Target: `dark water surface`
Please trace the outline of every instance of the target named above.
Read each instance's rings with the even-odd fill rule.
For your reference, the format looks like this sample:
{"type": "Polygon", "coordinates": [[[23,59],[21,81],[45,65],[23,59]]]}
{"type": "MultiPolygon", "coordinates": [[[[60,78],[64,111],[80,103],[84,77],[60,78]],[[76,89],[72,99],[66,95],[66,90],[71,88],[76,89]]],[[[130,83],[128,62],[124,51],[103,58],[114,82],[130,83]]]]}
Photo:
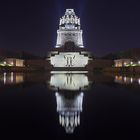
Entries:
{"type": "Polygon", "coordinates": [[[140,77],[136,76],[116,75],[115,76],[96,74],[69,74],[71,73],[63,74],[61,73],[57,74],[35,73],[28,73],[24,74],[20,73],[1,73],[0,76],[0,137],[8,138],[21,139],[33,139],[37,138],[42,140],[43,139],[80,139],[117,139],[140,138],[140,77]]]}

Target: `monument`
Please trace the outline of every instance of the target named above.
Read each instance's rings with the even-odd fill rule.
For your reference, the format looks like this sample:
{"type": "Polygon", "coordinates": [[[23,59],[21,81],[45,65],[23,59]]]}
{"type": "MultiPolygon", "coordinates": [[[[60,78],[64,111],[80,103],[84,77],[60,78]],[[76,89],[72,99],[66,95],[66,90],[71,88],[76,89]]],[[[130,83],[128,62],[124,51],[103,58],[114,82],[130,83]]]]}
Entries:
{"type": "Polygon", "coordinates": [[[49,57],[50,62],[53,67],[54,68],[58,69],[60,68],[66,70],[66,69],[71,70],[71,68],[85,68],[86,64],[87,65],[90,58],[90,54],[86,50],[84,47],[83,43],[83,39],[82,35],[83,31],[81,29],[80,22],[80,18],[77,17],[73,9],[66,9],[65,15],[61,18],[60,17],[59,28],[57,31],[57,39],[55,48],[50,52],[49,57]]]}
{"type": "Polygon", "coordinates": [[[84,47],[82,34],[83,32],[80,25],[80,20],[76,15],[73,9],[66,9],[65,15],[61,18],[60,17],[59,28],[57,31],[57,39],[55,48],[50,52],[49,57],[48,56],[51,66],[52,64],[53,69],[51,72],[51,76],[49,84],[51,89],[55,91],[56,99],[57,111],[59,115],[59,124],[65,128],[66,133],[73,133],[75,128],[79,126],[80,124],[80,114],[82,111],[82,107],[84,95],[84,91],[89,87],[89,83],[88,76],[83,73],[87,72],[86,67],[91,59],[90,54],[84,47]]]}

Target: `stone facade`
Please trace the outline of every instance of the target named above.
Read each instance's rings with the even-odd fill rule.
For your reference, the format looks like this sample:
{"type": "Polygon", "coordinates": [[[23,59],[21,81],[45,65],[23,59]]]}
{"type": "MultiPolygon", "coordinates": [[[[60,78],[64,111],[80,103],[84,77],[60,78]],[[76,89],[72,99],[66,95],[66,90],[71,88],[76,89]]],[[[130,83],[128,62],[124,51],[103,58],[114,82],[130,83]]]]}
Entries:
{"type": "Polygon", "coordinates": [[[79,47],[83,47],[82,31],[80,28],[80,20],[75,14],[74,10],[72,9],[66,9],[65,15],[61,18],[60,17],[59,29],[57,31],[57,40],[56,47],[60,47],[64,45],[66,42],[70,41],[75,43],[75,45],[79,47]]]}
{"type": "Polygon", "coordinates": [[[57,39],[55,49],[50,52],[49,57],[50,58],[46,60],[49,60],[51,65],[53,65],[54,68],[68,68],[70,71],[70,68],[86,68],[84,67],[88,64],[89,58],[89,54],[84,47],[83,43],[82,32],[80,25],[80,20],[75,14],[74,10],[72,9],[66,9],[65,15],[61,18],[60,19],[59,28],[57,31],[57,39]]]}

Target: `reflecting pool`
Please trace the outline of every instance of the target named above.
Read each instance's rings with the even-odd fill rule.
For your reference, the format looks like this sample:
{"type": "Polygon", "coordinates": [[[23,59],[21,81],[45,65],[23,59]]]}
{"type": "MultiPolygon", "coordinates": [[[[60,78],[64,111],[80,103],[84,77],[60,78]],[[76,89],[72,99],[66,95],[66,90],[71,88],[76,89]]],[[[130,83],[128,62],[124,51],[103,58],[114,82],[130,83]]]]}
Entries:
{"type": "Polygon", "coordinates": [[[56,100],[57,107],[57,111],[59,114],[59,122],[65,129],[66,133],[72,133],[74,132],[74,128],[80,125],[80,114],[82,111],[83,102],[84,90],[88,90],[87,89],[89,86],[88,76],[87,76],[84,74],[62,73],[59,73],[51,75],[50,80],[50,86],[52,90],[55,90],[56,100]]]}
{"type": "Polygon", "coordinates": [[[112,139],[124,139],[137,137],[139,139],[140,121],[140,76],[99,74],[83,72],[85,73],[72,72],[74,73],[67,72],[59,73],[52,72],[48,73],[15,73],[12,72],[8,73],[0,73],[0,124],[1,134],[6,138],[10,138],[21,139],[21,137],[25,139],[32,139],[36,138],[43,139],[47,139],[51,137],[53,139],[88,139],[92,136],[92,139],[101,139],[105,138],[112,139]]]}

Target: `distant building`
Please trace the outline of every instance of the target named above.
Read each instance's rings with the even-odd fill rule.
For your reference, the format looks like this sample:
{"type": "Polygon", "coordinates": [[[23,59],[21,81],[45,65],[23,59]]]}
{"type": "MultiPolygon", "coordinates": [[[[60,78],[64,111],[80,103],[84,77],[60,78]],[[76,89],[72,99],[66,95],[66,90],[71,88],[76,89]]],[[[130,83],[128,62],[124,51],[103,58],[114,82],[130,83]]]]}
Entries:
{"type": "Polygon", "coordinates": [[[24,60],[15,58],[5,58],[3,62],[5,65],[11,66],[24,67],[24,60]]]}
{"type": "Polygon", "coordinates": [[[133,64],[133,60],[131,59],[116,59],[118,60],[114,60],[114,66],[117,67],[126,67],[133,64]]]}

